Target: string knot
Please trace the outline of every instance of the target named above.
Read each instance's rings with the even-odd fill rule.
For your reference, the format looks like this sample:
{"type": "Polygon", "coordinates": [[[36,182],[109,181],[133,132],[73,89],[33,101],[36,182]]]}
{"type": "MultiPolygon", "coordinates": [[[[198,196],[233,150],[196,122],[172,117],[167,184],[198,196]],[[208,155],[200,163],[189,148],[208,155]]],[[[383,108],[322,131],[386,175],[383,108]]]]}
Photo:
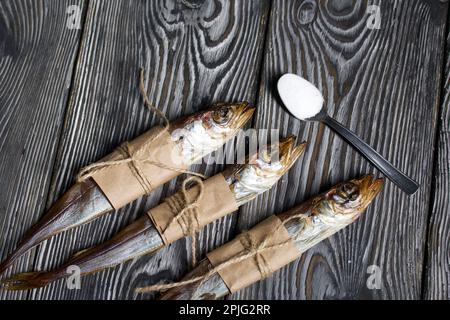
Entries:
{"type": "Polygon", "coordinates": [[[256,263],[258,270],[261,275],[262,279],[267,278],[272,272],[272,271],[266,259],[262,253],[267,250],[267,245],[265,240],[261,242],[256,240],[252,234],[248,232],[244,232],[240,237],[240,241],[244,248],[247,256],[253,257],[256,263]]]}
{"type": "Polygon", "coordinates": [[[131,147],[129,142],[125,142],[120,146],[119,146],[118,150],[128,162],[134,177],[136,178],[146,194],[149,194],[153,188],[151,183],[147,176],[144,172],[141,165],[144,160],[137,157],[137,153],[132,151],[131,147]]]}
{"type": "Polygon", "coordinates": [[[169,198],[166,201],[174,215],[174,216],[168,224],[164,231],[168,230],[173,224],[178,223],[185,236],[190,236],[192,239],[191,251],[192,257],[192,265],[195,266],[197,261],[196,257],[197,255],[196,251],[197,243],[197,234],[200,229],[198,202],[202,199],[204,191],[204,185],[202,179],[196,176],[192,176],[184,180],[180,192],[169,198]],[[188,193],[187,185],[192,182],[200,188],[198,192],[191,200],[188,193]]]}

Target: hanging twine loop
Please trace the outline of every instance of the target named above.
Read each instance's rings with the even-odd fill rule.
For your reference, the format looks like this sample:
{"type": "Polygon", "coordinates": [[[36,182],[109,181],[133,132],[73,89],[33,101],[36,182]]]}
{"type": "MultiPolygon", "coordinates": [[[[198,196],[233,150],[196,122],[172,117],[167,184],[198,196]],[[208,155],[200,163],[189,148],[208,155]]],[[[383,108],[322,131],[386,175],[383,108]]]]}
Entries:
{"type": "Polygon", "coordinates": [[[152,112],[156,113],[162,120],[163,124],[163,129],[149,139],[137,149],[131,150],[128,142],[123,143],[117,150],[125,157],[123,159],[97,162],[87,166],[82,169],[77,176],[77,182],[82,182],[93,176],[97,173],[108,168],[125,164],[128,164],[133,174],[144,190],[148,194],[153,189],[149,177],[146,176],[142,169],[142,164],[150,164],[161,168],[170,170],[181,173],[186,173],[198,177],[205,178],[204,175],[187,170],[182,169],[165,165],[165,164],[143,157],[143,153],[148,149],[150,145],[160,137],[164,133],[169,131],[170,123],[164,113],[150,103],[148,96],[145,89],[145,80],[144,69],[141,69],[139,87],[140,93],[143,98],[145,106],[152,112]]]}
{"type": "Polygon", "coordinates": [[[274,232],[266,235],[263,241],[259,243],[247,232],[245,232],[240,236],[240,240],[244,247],[244,250],[235,256],[211,269],[205,274],[182,281],[164,284],[159,284],[138,288],[136,289],[135,293],[144,293],[154,291],[162,291],[199,282],[201,284],[210,277],[222,270],[230,266],[250,258],[253,258],[256,264],[262,279],[266,278],[268,276],[273,272],[270,268],[262,253],[273,250],[278,250],[290,244],[292,240],[302,231],[300,230],[289,239],[280,243],[272,245],[268,245],[272,238],[280,229],[285,227],[287,223],[295,219],[304,219],[308,220],[309,216],[302,213],[300,214],[294,215],[283,221],[274,232]]]}
{"type": "Polygon", "coordinates": [[[193,268],[197,263],[197,235],[200,229],[198,202],[202,199],[204,192],[204,186],[203,182],[199,177],[193,176],[184,180],[180,192],[169,198],[166,201],[173,213],[175,214],[168,224],[163,233],[175,224],[179,225],[183,232],[184,236],[190,236],[192,240],[191,248],[192,266],[193,268]],[[198,194],[193,199],[189,199],[189,195],[187,190],[187,186],[189,183],[193,183],[199,187],[198,194]]]}

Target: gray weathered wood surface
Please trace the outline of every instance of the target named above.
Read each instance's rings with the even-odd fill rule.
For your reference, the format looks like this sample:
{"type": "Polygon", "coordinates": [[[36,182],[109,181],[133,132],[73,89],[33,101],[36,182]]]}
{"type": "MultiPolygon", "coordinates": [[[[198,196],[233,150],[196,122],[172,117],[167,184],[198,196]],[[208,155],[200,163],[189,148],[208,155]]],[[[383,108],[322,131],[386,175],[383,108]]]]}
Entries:
{"type": "Polygon", "coordinates": [[[366,140],[395,165],[418,181],[422,187],[416,195],[410,198],[388,183],[376,201],[358,222],[309,251],[298,261],[281,270],[272,278],[240,292],[234,298],[321,299],[417,299],[421,297],[422,274],[433,159],[432,147],[436,130],[446,16],[446,6],[432,8],[438,2],[370,1],[380,6],[382,21],[379,30],[367,28],[366,2],[336,1],[321,2],[309,1],[274,1],[273,5],[258,106],[257,127],[278,127],[286,133],[295,133],[310,144],[303,161],[293,168],[284,182],[266,198],[252,204],[240,216],[240,226],[245,227],[260,219],[260,215],[281,212],[329,185],[374,170],[348,146],[327,128],[314,124],[306,125],[292,118],[281,107],[274,94],[274,80],[286,72],[298,73],[316,84],[324,94],[329,112],[366,140]],[[367,267],[377,265],[381,269],[382,281],[380,290],[368,290],[366,283],[368,278],[367,267]]]}
{"type": "MultiPolygon", "coordinates": [[[[258,69],[260,65],[268,6],[268,1],[224,1],[206,2],[146,1],[138,3],[134,1],[91,1],[87,9],[87,14],[80,54],[59,155],[56,166],[49,206],[73,181],[73,176],[81,167],[94,161],[113,150],[120,142],[134,137],[146,130],[154,124],[153,117],[144,106],[138,90],[138,71],[141,66],[147,70],[148,92],[151,101],[173,119],[189,114],[218,101],[254,100],[257,92],[258,69]]],[[[89,298],[94,299],[124,299],[147,298],[133,294],[136,286],[153,281],[159,277],[178,278],[186,271],[186,241],[183,240],[158,253],[155,257],[146,257],[85,278],[81,290],[66,290],[65,282],[61,281],[42,290],[34,290],[32,298],[59,299],[89,298]]],[[[175,181],[153,193],[148,197],[104,218],[50,240],[40,248],[35,268],[46,269],[57,265],[76,250],[101,242],[128,224],[175,190],[175,181]]],[[[233,230],[231,218],[206,229],[202,236],[203,252],[225,241],[233,230]]],[[[211,175],[224,166],[202,166],[197,169],[211,175]]]]}
{"type": "Polygon", "coordinates": [[[436,149],[433,182],[433,200],[428,233],[427,242],[426,278],[424,280],[424,298],[429,299],[450,299],[450,209],[450,33],[448,31],[446,53],[446,66],[445,73],[442,84],[442,89],[440,119],[440,125],[438,133],[438,143],[436,149]]]}
{"type": "MultiPolygon", "coordinates": [[[[14,248],[26,230],[32,226],[44,212],[55,159],[58,149],[58,143],[63,125],[73,70],[77,55],[81,33],[80,30],[71,30],[66,27],[65,9],[71,4],[81,5],[80,1],[20,1],[9,0],[0,2],[0,231],[1,258],[14,248]]],[[[10,274],[33,267],[34,253],[26,255],[10,269],[10,274]]],[[[28,292],[6,293],[0,290],[0,298],[27,298],[28,292]]]]}
{"type": "MultiPolygon", "coordinates": [[[[327,105],[333,115],[356,132],[396,165],[421,183],[420,192],[409,199],[389,182],[376,202],[357,223],[309,251],[300,259],[261,282],[233,295],[231,299],[389,299],[448,298],[449,287],[448,168],[449,77],[444,81],[444,61],[450,54],[445,48],[448,1],[257,0],[245,0],[71,1],[47,0],[33,4],[21,0],[0,2],[0,197],[1,259],[14,247],[20,237],[73,182],[74,175],[83,166],[101,158],[121,142],[136,136],[158,121],[144,108],[137,88],[139,67],[147,69],[147,90],[151,101],[172,119],[200,110],[217,101],[247,100],[259,107],[253,123],[254,128],[279,128],[282,136],[293,134],[310,143],[305,155],[273,190],[242,208],[237,215],[225,218],[205,228],[200,237],[201,254],[209,251],[270,214],[279,213],[339,181],[376,170],[324,126],[296,121],[281,107],[274,90],[276,80],[284,72],[299,73],[317,85],[324,93],[327,105]],[[70,30],[66,26],[68,4],[79,4],[82,14],[82,30],[70,30]],[[378,265],[382,273],[381,290],[369,290],[366,285],[369,265],[378,265]],[[380,29],[368,29],[367,5],[379,5],[381,12],[380,29]],[[438,136],[436,152],[433,147],[438,136]]],[[[187,271],[189,241],[181,240],[151,257],[143,257],[106,271],[83,278],[81,290],[69,290],[63,280],[42,289],[16,293],[0,292],[1,299],[144,299],[152,296],[135,295],[134,288],[163,279],[176,280],[187,271]]],[[[177,181],[172,181],[152,194],[92,223],[52,238],[15,264],[7,274],[30,270],[43,270],[57,266],[78,250],[105,240],[176,189],[177,181]]],[[[194,168],[209,175],[221,170],[223,165],[202,165],[194,168]]]]}

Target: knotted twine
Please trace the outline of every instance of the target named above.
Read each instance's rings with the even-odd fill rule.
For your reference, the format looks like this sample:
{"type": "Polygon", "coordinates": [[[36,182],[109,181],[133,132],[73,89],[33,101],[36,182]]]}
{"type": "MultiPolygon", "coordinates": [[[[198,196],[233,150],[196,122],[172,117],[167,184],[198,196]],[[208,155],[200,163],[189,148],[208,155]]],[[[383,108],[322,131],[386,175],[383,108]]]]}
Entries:
{"type": "Polygon", "coordinates": [[[192,240],[191,246],[192,268],[197,264],[196,254],[197,242],[197,234],[200,230],[198,202],[202,199],[204,192],[204,186],[203,182],[200,178],[193,176],[184,180],[181,187],[181,191],[165,200],[174,214],[175,214],[168,224],[163,233],[167,231],[173,224],[178,223],[182,230],[184,236],[190,236],[192,240]],[[187,192],[187,183],[193,182],[199,186],[199,192],[193,199],[189,199],[189,196],[187,192]]]}
{"type": "Polygon", "coordinates": [[[247,259],[253,258],[256,264],[262,280],[264,279],[274,272],[271,268],[262,254],[266,251],[280,249],[290,244],[293,239],[302,232],[302,228],[287,240],[277,244],[273,245],[268,244],[275,233],[276,234],[281,228],[285,228],[287,223],[295,219],[299,219],[308,221],[309,216],[303,213],[300,213],[292,216],[285,220],[277,227],[273,233],[267,234],[262,242],[258,243],[247,230],[239,236],[240,241],[244,248],[242,252],[227,260],[213,268],[205,274],[182,281],[163,284],[159,284],[138,288],[134,291],[137,293],[144,293],[154,291],[162,291],[177,287],[179,287],[198,282],[200,282],[198,287],[206,280],[220,271],[232,265],[237,264],[247,259]]]}
{"type": "Polygon", "coordinates": [[[145,105],[149,110],[155,113],[162,119],[164,124],[163,129],[149,139],[137,149],[132,150],[128,141],[124,143],[117,149],[122,155],[124,159],[97,162],[87,166],[81,170],[77,177],[77,182],[82,182],[91,177],[98,172],[108,168],[124,164],[128,164],[134,176],[147,195],[153,190],[151,182],[142,169],[142,164],[150,164],[161,168],[192,175],[192,177],[187,178],[182,182],[181,197],[180,195],[169,198],[168,202],[175,214],[169,225],[170,226],[174,223],[179,223],[185,236],[191,236],[192,240],[191,250],[193,266],[196,264],[196,249],[197,241],[196,236],[199,230],[198,213],[197,203],[202,198],[204,186],[201,178],[206,178],[204,175],[187,170],[169,166],[162,163],[145,158],[140,157],[147,148],[165,132],[169,132],[170,123],[165,114],[151,104],[145,89],[145,80],[144,69],[140,69],[140,75],[139,90],[145,105]],[[201,190],[195,199],[188,199],[186,187],[189,182],[195,182],[201,190]]]}
{"type": "Polygon", "coordinates": [[[137,149],[131,150],[128,142],[123,143],[117,150],[125,157],[122,159],[96,162],[83,168],[77,176],[77,182],[82,182],[91,177],[96,173],[105,169],[108,168],[124,164],[128,164],[134,176],[142,187],[146,194],[149,194],[153,188],[149,179],[142,170],[141,166],[144,164],[150,164],[165,169],[171,170],[176,172],[189,174],[198,177],[205,178],[205,176],[201,174],[187,170],[169,166],[163,163],[140,157],[150,145],[164,133],[169,131],[170,123],[168,119],[162,111],[152,105],[150,102],[145,89],[145,80],[144,69],[140,69],[140,82],[139,87],[140,93],[144,100],[144,104],[150,111],[154,112],[162,119],[164,124],[163,129],[149,139],[137,149]]]}

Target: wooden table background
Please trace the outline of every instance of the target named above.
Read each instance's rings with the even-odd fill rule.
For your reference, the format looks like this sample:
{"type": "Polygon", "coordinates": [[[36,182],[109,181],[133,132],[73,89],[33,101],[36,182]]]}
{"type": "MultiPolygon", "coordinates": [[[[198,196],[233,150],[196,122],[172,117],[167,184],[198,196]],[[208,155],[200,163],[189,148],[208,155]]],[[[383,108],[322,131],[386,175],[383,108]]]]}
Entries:
{"type": "MultiPolygon", "coordinates": [[[[138,91],[138,68],[147,69],[147,89],[150,99],[172,119],[200,110],[217,101],[247,100],[258,107],[252,126],[256,128],[279,128],[283,136],[294,134],[310,143],[305,155],[273,189],[233,214],[205,228],[200,237],[202,255],[270,214],[279,213],[342,180],[376,171],[350,147],[324,126],[304,123],[294,119],[282,108],[274,92],[275,81],[284,72],[296,72],[320,87],[332,115],[355,131],[398,167],[420,182],[421,190],[410,198],[388,182],[377,200],[358,222],[310,250],[299,259],[267,279],[228,298],[239,299],[448,299],[450,295],[449,209],[450,157],[450,35],[447,30],[449,4],[447,0],[210,0],[41,0],[1,0],[0,5],[0,253],[2,260],[15,246],[21,237],[74,181],[74,176],[80,168],[100,158],[126,139],[131,139],[158,122],[145,108],[138,91]],[[381,271],[381,290],[367,288],[367,267],[378,265],[381,271]],[[379,5],[381,16],[380,30],[367,28],[369,5],[379,5]],[[81,14],[80,29],[67,28],[69,5],[79,6],[81,14]]],[[[105,271],[83,278],[81,290],[69,290],[63,280],[42,289],[24,292],[0,292],[0,299],[148,299],[151,295],[135,295],[134,288],[164,279],[177,280],[187,271],[189,242],[180,240],[152,257],[146,256],[105,271]]],[[[7,275],[28,270],[43,270],[58,266],[77,250],[102,242],[176,190],[180,177],[117,212],[50,239],[26,255],[10,268],[7,275]]],[[[224,169],[221,165],[201,165],[194,168],[209,175],[224,169]]]]}

